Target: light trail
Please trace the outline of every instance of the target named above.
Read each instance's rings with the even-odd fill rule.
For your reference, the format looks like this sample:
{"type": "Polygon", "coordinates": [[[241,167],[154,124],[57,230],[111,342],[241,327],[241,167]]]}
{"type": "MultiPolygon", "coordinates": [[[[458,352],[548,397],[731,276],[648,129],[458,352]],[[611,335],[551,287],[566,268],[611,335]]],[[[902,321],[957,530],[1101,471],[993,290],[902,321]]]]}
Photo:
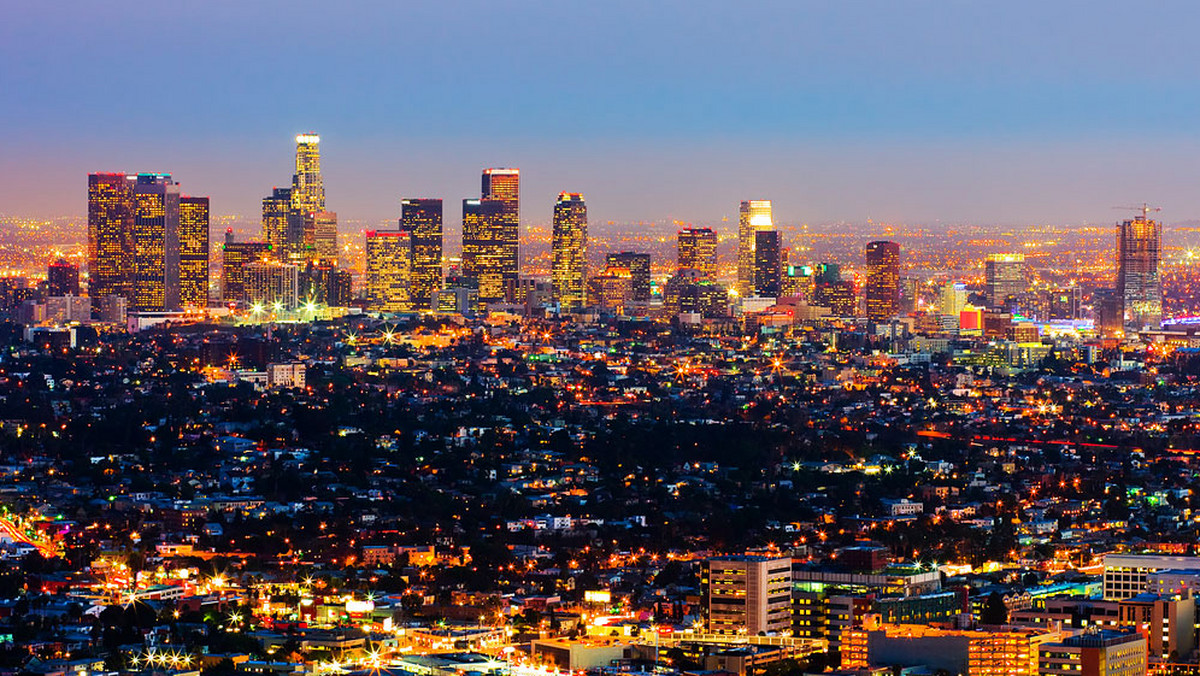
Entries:
{"type": "Polygon", "coordinates": [[[26,522],[26,527],[22,527],[23,520],[7,516],[0,516],[0,537],[6,537],[14,541],[32,546],[45,558],[55,558],[63,554],[58,544],[48,535],[38,535],[30,522],[26,522]]]}

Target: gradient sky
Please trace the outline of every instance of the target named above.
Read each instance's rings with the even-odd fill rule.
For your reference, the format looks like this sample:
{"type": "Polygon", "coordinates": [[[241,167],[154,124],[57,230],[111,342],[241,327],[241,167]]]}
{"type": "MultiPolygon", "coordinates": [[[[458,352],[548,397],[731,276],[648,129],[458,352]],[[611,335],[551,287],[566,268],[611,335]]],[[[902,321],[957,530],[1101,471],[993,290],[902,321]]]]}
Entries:
{"type": "Polygon", "coordinates": [[[783,0],[777,2],[434,0],[331,1],[219,0],[166,2],[9,2],[0,18],[0,214],[49,216],[85,213],[87,171],[171,171],[187,193],[211,195],[214,213],[255,215],[262,195],[290,181],[293,135],[310,129],[321,133],[328,206],[347,220],[395,218],[400,196],[443,197],[448,221],[457,223],[459,199],[477,195],[481,167],[520,166],[523,219],[547,222],[558,190],[584,192],[593,222],[668,219],[711,221],[735,214],[740,198],[772,198],[780,221],[1024,222],[1110,222],[1121,216],[1113,204],[1160,203],[1166,222],[1200,218],[1200,2],[783,0]]]}

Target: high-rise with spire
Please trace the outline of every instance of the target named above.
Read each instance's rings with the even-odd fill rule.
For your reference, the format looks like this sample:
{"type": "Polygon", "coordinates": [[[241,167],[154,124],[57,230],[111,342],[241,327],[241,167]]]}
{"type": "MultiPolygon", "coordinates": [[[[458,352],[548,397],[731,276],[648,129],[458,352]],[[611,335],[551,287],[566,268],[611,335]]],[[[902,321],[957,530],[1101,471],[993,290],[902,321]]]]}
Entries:
{"type": "Polygon", "coordinates": [[[319,143],[321,138],[316,134],[311,132],[295,136],[296,146],[295,168],[291,196],[291,205],[293,210],[301,214],[309,214],[325,212],[325,192],[321,172],[319,143]]]}
{"type": "Polygon", "coordinates": [[[312,132],[297,135],[294,172],[290,188],[274,188],[271,195],[263,198],[262,225],[263,239],[271,245],[272,256],[278,260],[295,262],[327,257],[331,249],[336,252],[336,214],[326,212],[325,193],[321,171],[319,136],[312,132]]]}
{"type": "Polygon", "coordinates": [[[563,309],[581,308],[585,302],[585,287],[587,239],[587,207],[581,194],[561,192],[554,207],[552,241],[552,276],[554,297],[563,309]]]}
{"type": "MultiPolygon", "coordinates": [[[[319,145],[321,137],[311,132],[296,136],[295,172],[293,176],[286,240],[286,256],[294,262],[318,257],[316,249],[316,234],[320,217],[325,211],[325,193],[321,174],[319,145]]],[[[324,219],[327,223],[329,218],[326,214],[324,219]]],[[[333,219],[336,228],[336,215],[333,219]]]]}

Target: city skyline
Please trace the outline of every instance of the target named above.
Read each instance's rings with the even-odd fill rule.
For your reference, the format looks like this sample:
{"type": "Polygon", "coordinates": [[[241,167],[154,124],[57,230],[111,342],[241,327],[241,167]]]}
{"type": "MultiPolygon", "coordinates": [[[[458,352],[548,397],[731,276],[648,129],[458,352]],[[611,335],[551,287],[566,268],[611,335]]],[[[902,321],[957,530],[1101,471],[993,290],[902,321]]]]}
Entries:
{"type": "MultiPolygon", "coordinates": [[[[539,289],[539,280],[521,265],[519,227],[520,169],[483,168],[479,198],[463,200],[462,258],[457,264],[442,255],[441,199],[405,199],[398,230],[364,230],[365,308],[396,312],[474,307],[480,312],[502,304],[530,308],[555,299],[559,311],[583,307],[587,261],[586,213],[581,194],[560,192],[552,235],[551,286],[539,289]],[[403,236],[400,246],[380,248],[389,236],[403,236]],[[563,200],[575,202],[579,212],[568,217],[563,200]],[[450,278],[442,282],[443,263],[450,263],[450,278]]],[[[263,308],[312,313],[321,307],[348,307],[353,299],[354,262],[337,247],[337,214],[326,211],[317,133],[298,134],[292,189],[276,189],[263,200],[262,235],[270,261],[239,261],[236,250],[231,260],[227,234],[224,260],[237,268],[222,271],[221,299],[248,307],[252,322],[262,318],[263,308]],[[230,298],[229,288],[244,290],[230,298]]],[[[115,226],[118,234],[130,228],[134,242],[132,293],[101,293],[97,297],[120,296],[139,312],[159,312],[201,307],[208,300],[209,198],[182,198],[169,174],[89,174],[89,265],[103,272],[106,242],[119,240],[105,230],[132,214],[133,223],[115,226]],[[124,208],[108,214],[110,196],[96,188],[101,179],[137,187],[124,208]],[[173,197],[146,204],[144,184],[173,197]],[[191,200],[189,216],[181,221],[179,206],[191,200]]],[[[793,258],[774,222],[771,199],[740,201],[734,285],[728,291],[738,311],[758,311],[786,298],[815,303],[837,316],[856,316],[860,289],[867,319],[881,323],[920,310],[919,278],[902,278],[898,243],[881,240],[866,243],[865,285],[855,272],[848,278],[824,262],[818,275],[797,264],[818,262],[793,258]]],[[[1142,218],[1120,224],[1115,293],[1123,298],[1116,311],[1104,288],[1093,290],[1094,323],[1100,335],[1115,336],[1125,333],[1113,312],[1124,314],[1125,329],[1159,329],[1163,323],[1161,225],[1144,217],[1162,208],[1141,205],[1142,218]],[[1146,232],[1131,240],[1126,231],[1140,222],[1146,232]]],[[[1010,313],[1017,318],[1054,314],[1053,304],[1076,306],[1073,290],[1057,300],[1026,296],[1024,254],[989,252],[985,264],[985,299],[958,319],[977,329],[986,322],[984,309],[1010,313]]],[[[609,311],[651,300],[652,256],[649,251],[607,252],[605,267],[590,285],[598,308],[609,311]]],[[[713,230],[687,227],[677,233],[677,274],[658,289],[668,311],[687,314],[702,280],[718,281],[702,259],[715,253],[715,238],[704,246],[712,251],[704,255],[684,236],[713,230]]],[[[117,263],[129,253],[120,247],[105,256],[117,263]]]]}
{"type": "Polygon", "coordinates": [[[0,676],[1200,676],[1200,164],[1200,63],[1191,52],[1200,6],[1167,0],[1146,8],[1109,2],[1005,3],[780,0],[569,3],[213,1],[139,5],[66,0],[10,8],[0,31],[0,281],[0,676]]]}
{"type": "MultiPolygon", "coordinates": [[[[951,228],[967,225],[1019,228],[1034,228],[1050,225],[1069,228],[1083,228],[1108,225],[1118,225],[1124,220],[1118,212],[1131,207],[1111,202],[1135,202],[1145,193],[1136,193],[1126,197],[1098,196],[1074,215],[1058,219],[1022,219],[1010,221],[991,218],[936,218],[922,219],[880,218],[861,213],[854,218],[833,216],[821,219],[806,218],[804,205],[789,201],[783,202],[786,216],[773,218],[778,226],[868,226],[891,225],[932,229],[951,228]],[[1091,214],[1093,218],[1081,217],[1083,213],[1091,214]]],[[[631,215],[627,218],[607,218],[593,223],[601,229],[607,225],[656,224],[668,229],[684,225],[691,225],[718,228],[720,234],[737,236],[738,214],[722,193],[722,203],[706,213],[693,213],[691,219],[661,214],[655,217],[631,215]]],[[[222,209],[219,198],[214,198],[213,217],[243,220],[248,224],[258,224],[259,210],[270,200],[289,202],[291,187],[270,187],[274,194],[249,200],[251,204],[247,211],[222,209]]],[[[552,223],[554,198],[564,189],[554,188],[549,193],[537,195],[537,208],[521,212],[519,221],[522,226],[533,225],[548,226],[552,223]]],[[[340,220],[367,229],[398,218],[405,198],[397,193],[386,200],[396,203],[391,211],[366,214],[354,209],[357,215],[340,220]]],[[[0,217],[50,219],[86,217],[87,204],[81,204],[60,212],[33,213],[0,211],[0,217]]],[[[1193,215],[1183,211],[1178,217],[1159,219],[1167,226],[1194,226],[1200,223],[1200,204],[1193,215]]],[[[565,181],[543,178],[523,181],[543,187],[557,185],[565,181]]],[[[445,214],[448,224],[461,223],[462,210],[456,209],[445,214]]],[[[728,193],[735,204],[746,193],[771,194],[767,191],[751,188],[739,194],[728,193]]],[[[1181,205],[1174,202],[1167,210],[1179,213],[1181,205]]],[[[174,171],[147,171],[142,173],[184,174],[174,171]]],[[[479,168],[465,167],[464,172],[468,175],[479,168]]],[[[1157,194],[1162,191],[1149,187],[1149,193],[1157,194]]],[[[266,185],[272,182],[263,178],[259,183],[266,185]]],[[[454,198],[436,197],[453,203],[454,198]]],[[[329,212],[329,216],[336,217],[337,213],[329,212]]]]}
{"type": "MultiPolygon", "coordinates": [[[[584,8],[502,11],[482,3],[448,9],[419,3],[405,12],[381,7],[345,15],[316,6],[240,5],[218,2],[199,8],[145,8],[135,22],[124,12],[74,5],[49,16],[36,5],[12,13],[0,51],[8,65],[0,85],[20,93],[0,115],[5,181],[0,187],[0,211],[7,215],[58,216],[82,211],[68,178],[118,165],[170,172],[209,189],[214,215],[249,214],[273,181],[280,138],[318,128],[330,145],[324,171],[334,210],[349,221],[394,219],[401,195],[472,195],[472,167],[521,166],[528,198],[576,189],[589,195],[593,222],[659,220],[706,222],[736,216],[728,205],[744,194],[771,194],[779,204],[779,222],[850,221],[1030,223],[1108,222],[1108,207],[1142,198],[1168,206],[1167,223],[1200,218],[1196,132],[1193,60],[1185,57],[1196,9],[1179,2],[1138,9],[1105,2],[1079,14],[1066,7],[945,7],[937,3],[828,8],[809,3],[761,3],[688,12],[669,2],[649,13],[619,2],[602,12],[584,8]],[[153,53],[209,92],[203,98],[171,96],[171,83],[157,84],[134,106],[116,96],[133,76],[118,68],[99,74],[75,67],[90,49],[127,60],[153,53]],[[304,88],[275,77],[292,53],[263,47],[318,20],[329,38],[310,48],[304,88]],[[455,39],[472,33],[499,38],[521,88],[489,83],[459,86],[492,43],[455,39]],[[1072,49],[1073,44],[1093,44],[1136,24],[1155,26],[1154,50],[1072,49]],[[388,75],[397,63],[424,77],[421,97],[388,75]],[[567,18],[591,29],[579,42],[545,29],[567,18]],[[93,111],[85,125],[66,102],[86,96],[93,111]],[[411,23],[404,41],[362,39],[411,23]],[[820,26],[796,41],[786,26],[820,26]],[[1054,25],[1059,33],[1053,44],[1045,41],[1040,25],[1054,25]],[[615,60],[597,57],[623,46],[632,54],[615,60]],[[213,42],[229,43],[228,53],[202,48],[213,42]],[[737,39],[737,28],[755,28],[752,39],[737,39]],[[146,21],[156,21],[159,32],[138,32],[146,21]],[[753,104],[739,105],[738,91],[751,93],[753,104]]],[[[528,221],[550,221],[548,206],[523,214],[528,221]]]]}

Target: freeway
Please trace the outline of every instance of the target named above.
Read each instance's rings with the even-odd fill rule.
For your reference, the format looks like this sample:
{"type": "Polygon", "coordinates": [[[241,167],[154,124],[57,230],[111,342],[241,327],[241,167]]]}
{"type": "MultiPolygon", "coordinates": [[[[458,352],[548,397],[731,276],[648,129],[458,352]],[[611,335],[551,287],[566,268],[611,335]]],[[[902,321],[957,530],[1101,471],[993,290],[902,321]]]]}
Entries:
{"type": "Polygon", "coordinates": [[[51,558],[63,555],[59,545],[49,536],[38,531],[32,521],[9,515],[0,517],[0,538],[8,539],[21,543],[33,546],[43,557],[51,558]]]}

